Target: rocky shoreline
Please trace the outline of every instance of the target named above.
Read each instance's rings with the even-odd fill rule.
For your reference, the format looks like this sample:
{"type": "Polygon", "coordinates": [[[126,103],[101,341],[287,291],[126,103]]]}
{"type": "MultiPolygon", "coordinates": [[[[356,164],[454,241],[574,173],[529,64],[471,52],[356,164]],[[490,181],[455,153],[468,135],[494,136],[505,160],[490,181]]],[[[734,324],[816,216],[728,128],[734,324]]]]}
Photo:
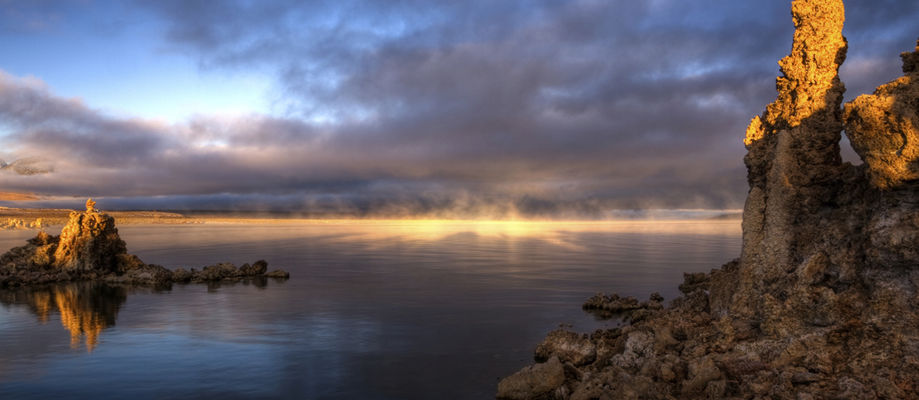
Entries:
{"type": "Polygon", "coordinates": [[[268,271],[267,262],[261,260],[238,267],[229,263],[220,263],[205,267],[200,270],[179,268],[171,270],[159,265],[143,263],[137,256],[127,253],[125,242],[119,237],[114,218],[95,209],[95,203],[89,199],[86,212],[72,212],[60,236],[52,236],[42,231],[25,245],[15,248],[0,256],[0,288],[77,281],[102,281],[110,283],[159,286],[174,283],[197,283],[223,281],[232,281],[262,277],[284,279],[290,278],[288,272],[281,270],[268,271]]]}
{"type": "Polygon", "coordinates": [[[587,334],[557,330],[536,347],[536,362],[499,382],[498,399],[919,399],[919,78],[919,50],[902,54],[904,76],[842,106],[844,87],[837,73],[846,56],[847,43],[842,34],[844,12],[842,0],[793,0],[791,13],[796,28],[791,53],[779,62],[783,75],[776,80],[777,100],[751,122],[744,139],[750,189],[743,215],[743,245],[740,257],[709,273],[687,274],[680,288],[683,295],[664,307],[654,299],[643,303],[614,295],[596,296],[585,303],[585,310],[621,315],[628,325],[587,334]],[[843,129],[864,163],[856,166],[841,161],[839,143],[843,129]]]}

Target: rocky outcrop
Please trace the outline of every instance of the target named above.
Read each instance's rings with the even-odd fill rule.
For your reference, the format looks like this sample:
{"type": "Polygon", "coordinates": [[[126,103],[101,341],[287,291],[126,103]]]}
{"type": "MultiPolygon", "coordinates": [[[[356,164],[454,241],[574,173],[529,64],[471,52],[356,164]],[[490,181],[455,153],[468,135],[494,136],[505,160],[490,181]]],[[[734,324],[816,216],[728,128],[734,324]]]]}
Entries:
{"type": "MultiPolygon", "coordinates": [[[[711,272],[686,275],[680,296],[664,309],[637,306],[637,301],[612,295],[597,297],[588,302],[594,310],[607,307],[623,313],[629,325],[588,335],[555,331],[537,349],[537,360],[556,359],[564,366],[566,381],[541,397],[557,399],[627,398],[667,399],[680,398],[833,398],[886,399],[919,398],[919,199],[919,89],[919,50],[902,55],[905,76],[878,88],[874,95],[862,96],[841,107],[844,87],[837,74],[848,47],[841,33],[844,19],[842,0],[793,0],[792,15],[796,29],[790,55],[780,61],[782,76],[777,79],[778,99],[750,123],[745,139],[749,192],[743,215],[743,245],[740,257],[711,272]],[[841,161],[839,143],[843,128],[864,163],[857,167],[841,161]],[[628,317],[640,309],[642,318],[628,317]]],[[[514,398],[499,391],[499,398],[514,398]]]]}
{"type": "Polygon", "coordinates": [[[95,203],[89,199],[86,212],[72,212],[68,223],[64,227],[60,236],[51,236],[42,231],[24,246],[14,248],[0,257],[0,288],[59,282],[80,281],[88,280],[141,285],[165,285],[175,282],[208,282],[263,277],[287,279],[290,274],[281,270],[267,271],[267,262],[261,260],[238,267],[227,262],[205,267],[201,270],[179,268],[173,271],[158,265],[145,263],[136,256],[128,253],[125,242],[121,239],[115,226],[114,218],[95,209],[95,203]]]}
{"type": "MultiPolygon", "coordinates": [[[[822,235],[822,227],[813,223],[834,207],[833,200],[843,173],[839,145],[843,126],[840,105],[845,89],[838,76],[838,69],[846,57],[847,45],[842,33],[844,14],[842,0],[818,1],[792,1],[792,16],[796,28],[791,53],[779,62],[783,76],[777,78],[778,98],[759,116],[754,118],[748,128],[744,141],[748,151],[744,161],[747,166],[750,189],[744,209],[743,224],[743,245],[738,293],[770,290],[764,286],[779,281],[790,265],[797,265],[812,250],[813,239],[822,235]]],[[[744,312],[756,308],[758,300],[744,297],[724,302],[735,305],[733,312],[744,312]]]]}
{"type": "Polygon", "coordinates": [[[919,43],[917,43],[917,52],[902,53],[904,76],[892,82],[881,86],[871,95],[863,95],[846,105],[845,111],[846,132],[855,150],[865,162],[872,186],[882,189],[893,189],[919,180],[919,103],[919,43]]]}
{"type": "Polygon", "coordinates": [[[94,210],[95,202],[90,198],[87,202],[87,209],[85,213],[75,212],[70,213],[69,221],[64,227],[59,238],[53,257],[52,267],[66,271],[75,271],[79,272],[96,271],[106,274],[117,272],[125,261],[123,258],[127,255],[126,244],[119,236],[115,224],[114,218],[94,210]]]}
{"type": "Polygon", "coordinates": [[[564,385],[566,380],[564,366],[557,357],[553,357],[548,362],[528,367],[501,381],[498,387],[498,397],[510,400],[524,400],[528,399],[541,400],[548,400],[567,396],[567,389],[564,385]]]}
{"type": "Polygon", "coordinates": [[[639,302],[635,297],[621,297],[616,294],[606,295],[602,294],[598,294],[590,298],[583,304],[582,309],[593,314],[602,319],[608,319],[619,316],[628,321],[639,321],[652,312],[663,308],[663,297],[657,292],[651,294],[649,301],[645,302],[639,302]]]}

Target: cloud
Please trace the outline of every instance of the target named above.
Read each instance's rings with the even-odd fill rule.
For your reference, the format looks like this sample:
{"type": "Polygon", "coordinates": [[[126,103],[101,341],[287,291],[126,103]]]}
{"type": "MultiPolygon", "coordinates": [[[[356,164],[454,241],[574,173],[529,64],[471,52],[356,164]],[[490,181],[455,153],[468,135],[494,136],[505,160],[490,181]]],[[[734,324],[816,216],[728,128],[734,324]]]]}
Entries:
{"type": "Polygon", "coordinates": [[[0,159],[0,172],[13,173],[20,175],[34,175],[51,173],[54,169],[52,164],[46,160],[38,158],[27,158],[11,161],[13,162],[8,163],[0,159]]]}
{"type": "MultiPolygon", "coordinates": [[[[181,124],[171,125],[109,116],[76,100],[56,97],[42,83],[4,75],[0,77],[0,118],[11,132],[0,140],[18,157],[38,156],[53,161],[54,173],[40,176],[0,175],[0,183],[5,189],[60,196],[169,197],[197,207],[206,205],[193,199],[211,199],[224,208],[234,196],[243,204],[292,209],[350,210],[361,214],[382,210],[390,214],[405,214],[414,211],[454,210],[468,215],[487,209],[508,214],[518,208],[535,212],[549,209],[539,201],[556,203],[558,209],[597,209],[611,200],[632,204],[650,196],[667,205],[676,200],[654,186],[665,185],[678,193],[710,177],[694,168],[677,168],[678,159],[660,165],[662,160],[596,151],[578,145],[558,143],[551,130],[535,131],[530,143],[512,140],[485,143],[451,136],[460,132],[451,127],[437,140],[394,132],[374,121],[329,125],[310,123],[294,118],[279,118],[256,115],[234,118],[199,116],[181,124]],[[551,149],[558,144],[579,150],[571,154],[559,154],[551,149]]],[[[688,162],[694,155],[677,156],[688,162]]]]}
{"type": "MultiPolygon", "coordinates": [[[[56,160],[56,171],[37,180],[11,176],[0,177],[2,186],[47,194],[183,199],[184,204],[254,204],[289,208],[403,212],[444,209],[534,213],[596,213],[610,207],[739,207],[745,196],[742,137],[747,121],[773,99],[777,60],[789,51],[792,28],[787,2],[647,1],[426,2],[406,0],[385,4],[353,1],[317,2],[281,1],[247,2],[170,1],[140,2],[163,23],[162,41],[169,50],[197,58],[203,71],[261,69],[276,75],[278,114],[230,118],[202,115],[174,125],[108,116],[76,100],[57,97],[40,82],[0,75],[0,114],[12,131],[4,143],[18,157],[40,156],[56,160]]],[[[850,59],[843,76],[849,88],[865,91],[898,75],[896,54],[911,49],[919,6],[915,2],[885,0],[885,5],[849,0],[850,59]]]]}

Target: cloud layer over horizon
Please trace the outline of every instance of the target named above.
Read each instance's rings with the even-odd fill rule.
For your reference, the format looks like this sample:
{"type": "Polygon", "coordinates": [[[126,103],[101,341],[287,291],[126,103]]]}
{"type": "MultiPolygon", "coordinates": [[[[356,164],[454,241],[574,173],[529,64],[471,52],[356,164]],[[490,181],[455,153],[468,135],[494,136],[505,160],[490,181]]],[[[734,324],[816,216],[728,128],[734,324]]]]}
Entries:
{"type": "MultiPolygon", "coordinates": [[[[385,7],[367,2],[255,2],[161,1],[141,2],[141,10],[159,23],[158,38],[164,51],[195,59],[203,73],[260,70],[276,78],[278,112],[225,115],[195,113],[183,122],[141,119],[110,112],[59,94],[40,78],[0,73],[0,160],[39,158],[53,163],[54,173],[27,175],[0,173],[0,189],[54,196],[124,197],[124,205],[183,208],[234,207],[397,214],[451,212],[466,213],[599,216],[610,207],[740,208],[746,193],[742,138],[746,123],[775,98],[776,61],[789,51],[793,27],[786,2],[747,4],[729,1],[545,1],[524,3],[481,1],[441,4],[406,0],[385,7]]],[[[914,48],[919,4],[909,1],[861,1],[847,1],[849,58],[842,72],[850,99],[900,75],[898,53],[914,48]]],[[[42,12],[13,2],[3,6],[42,12]]]]}

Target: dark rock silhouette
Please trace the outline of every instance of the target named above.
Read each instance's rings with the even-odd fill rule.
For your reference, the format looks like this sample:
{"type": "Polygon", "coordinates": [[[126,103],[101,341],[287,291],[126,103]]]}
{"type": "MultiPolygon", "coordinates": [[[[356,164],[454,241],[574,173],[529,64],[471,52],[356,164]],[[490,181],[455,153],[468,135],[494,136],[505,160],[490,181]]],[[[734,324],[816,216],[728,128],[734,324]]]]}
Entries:
{"type": "Polygon", "coordinates": [[[91,280],[101,280],[112,283],[148,285],[165,285],[174,282],[208,282],[259,277],[288,278],[290,274],[281,270],[267,272],[267,262],[260,260],[251,265],[246,264],[239,268],[227,262],[205,267],[201,270],[179,268],[173,271],[158,265],[144,263],[136,256],[128,253],[125,242],[119,237],[114,218],[95,209],[95,202],[90,199],[85,212],[72,212],[69,219],[60,236],[51,236],[42,231],[24,246],[15,248],[0,256],[0,287],[21,286],[46,283],[91,280]]]}
{"type": "Polygon", "coordinates": [[[556,330],[537,349],[537,360],[556,360],[563,366],[564,382],[546,378],[555,368],[526,368],[499,384],[499,399],[690,398],[758,398],[801,399],[829,398],[888,399],[919,398],[919,194],[919,51],[902,54],[904,76],[841,107],[844,87],[837,74],[848,48],[842,33],[844,17],[842,0],[793,0],[792,14],[796,30],[790,55],[779,61],[783,75],[777,79],[777,100],[751,122],[744,139],[750,189],[743,215],[743,246],[740,258],[708,273],[687,274],[680,290],[684,294],[662,310],[637,306],[636,301],[612,295],[592,298],[588,308],[612,308],[632,323],[617,329],[598,331],[588,336],[556,330]],[[856,166],[841,161],[839,143],[843,127],[864,164],[856,166]],[[539,390],[523,391],[525,382],[541,381],[539,390]]]}

